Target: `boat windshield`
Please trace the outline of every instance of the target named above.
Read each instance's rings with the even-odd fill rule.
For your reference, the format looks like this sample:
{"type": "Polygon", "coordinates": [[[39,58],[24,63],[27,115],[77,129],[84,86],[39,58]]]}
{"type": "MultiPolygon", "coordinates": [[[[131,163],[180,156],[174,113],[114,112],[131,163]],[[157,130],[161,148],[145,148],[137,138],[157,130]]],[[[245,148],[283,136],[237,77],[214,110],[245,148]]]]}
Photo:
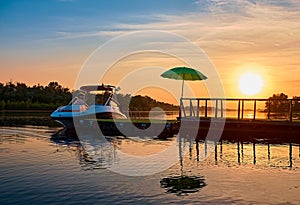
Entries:
{"type": "Polygon", "coordinates": [[[86,103],[89,105],[110,105],[110,100],[111,102],[112,96],[113,94],[111,92],[103,91],[99,91],[95,92],[90,92],[86,94],[86,103]]]}
{"type": "Polygon", "coordinates": [[[113,98],[114,91],[114,87],[112,86],[106,86],[103,85],[99,86],[84,86],[78,91],[76,91],[77,95],[73,98],[69,104],[72,105],[85,105],[89,106],[94,105],[98,105],[111,106],[111,103],[115,104],[119,105],[118,104],[113,98]]]}
{"type": "Polygon", "coordinates": [[[73,98],[69,104],[70,105],[87,105],[86,102],[86,97],[84,93],[80,93],[78,94],[73,98]]]}

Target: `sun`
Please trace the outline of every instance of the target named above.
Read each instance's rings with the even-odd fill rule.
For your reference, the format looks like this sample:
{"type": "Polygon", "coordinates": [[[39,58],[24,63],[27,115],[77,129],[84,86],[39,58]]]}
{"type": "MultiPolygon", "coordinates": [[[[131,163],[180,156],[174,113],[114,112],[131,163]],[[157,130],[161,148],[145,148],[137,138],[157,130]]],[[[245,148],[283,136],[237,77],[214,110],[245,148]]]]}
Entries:
{"type": "Polygon", "coordinates": [[[251,96],[259,93],[262,89],[263,85],[263,81],[260,75],[252,73],[245,73],[240,77],[239,86],[240,90],[243,94],[251,96]]]}

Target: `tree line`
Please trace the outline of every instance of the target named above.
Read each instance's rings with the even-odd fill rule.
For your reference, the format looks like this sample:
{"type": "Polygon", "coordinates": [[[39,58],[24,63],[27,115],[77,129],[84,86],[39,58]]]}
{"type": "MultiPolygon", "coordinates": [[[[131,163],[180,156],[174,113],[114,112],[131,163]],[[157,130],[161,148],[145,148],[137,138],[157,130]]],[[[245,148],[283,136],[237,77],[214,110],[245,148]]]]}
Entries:
{"type": "MultiPolygon", "coordinates": [[[[72,98],[73,91],[68,88],[62,86],[57,82],[51,82],[46,86],[39,85],[28,86],[24,83],[19,82],[15,83],[10,82],[5,84],[0,83],[0,110],[52,110],[62,105],[66,105],[72,98]]],[[[175,105],[158,101],[147,96],[143,96],[139,95],[135,96],[132,96],[128,94],[124,94],[118,93],[116,96],[119,102],[121,107],[128,108],[134,111],[149,111],[155,107],[159,107],[166,111],[171,110],[178,110],[179,107],[175,105]]]]}
{"type": "MultiPolygon", "coordinates": [[[[52,110],[62,105],[66,105],[71,100],[73,92],[68,88],[62,86],[57,82],[51,82],[46,86],[39,85],[28,86],[24,83],[19,82],[15,83],[10,82],[5,84],[0,83],[0,110],[48,110],[52,110]]],[[[149,111],[155,107],[159,107],[167,111],[172,111],[180,109],[177,105],[161,102],[151,98],[152,97],[139,95],[133,96],[126,94],[119,93],[116,95],[121,107],[128,108],[133,111],[149,111]]],[[[289,111],[291,105],[287,95],[283,93],[279,93],[269,97],[265,105],[265,112],[281,113],[285,113],[289,111]]],[[[300,96],[294,96],[293,98],[292,108],[293,112],[300,112],[300,96]]]]}
{"type": "Polygon", "coordinates": [[[71,91],[67,88],[63,87],[56,82],[50,82],[47,86],[37,85],[32,86],[28,86],[24,83],[19,82],[15,83],[10,82],[5,84],[0,83],[0,109],[12,110],[16,110],[23,109],[21,110],[39,109],[43,110],[44,109],[54,109],[59,106],[68,103],[72,97],[71,91]]]}
{"type": "Polygon", "coordinates": [[[293,98],[292,105],[290,100],[288,100],[288,95],[284,94],[285,93],[281,93],[279,94],[273,94],[273,96],[269,97],[268,100],[265,105],[265,110],[266,112],[281,113],[285,113],[289,112],[292,107],[292,112],[300,112],[300,97],[298,96],[294,96],[293,98]]]}
{"type": "Polygon", "coordinates": [[[178,111],[180,106],[176,105],[158,101],[148,96],[142,96],[140,95],[132,96],[128,94],[117,94],[117,99],[120,104],[120,107],[125,110],[129,108],[130,111],[149,111],[153,108],[158,107],[166,111],[178,111]]]}

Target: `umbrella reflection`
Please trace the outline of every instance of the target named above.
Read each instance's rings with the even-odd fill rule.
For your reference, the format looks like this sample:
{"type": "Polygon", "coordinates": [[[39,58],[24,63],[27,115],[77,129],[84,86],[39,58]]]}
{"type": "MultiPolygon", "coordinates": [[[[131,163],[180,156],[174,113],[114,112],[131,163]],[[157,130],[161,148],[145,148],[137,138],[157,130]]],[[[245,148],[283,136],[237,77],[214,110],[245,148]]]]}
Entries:
{"type": "MultiPolygon", "coordinates": [[[[165,190],[169,193],[174,193],[177,195],[185,195],[185,194],[198,192],[201,188],[206,186],[205,180],[204,176],[190,176],[184,175],[184,171],[183,166],[184,165],[183,160],[185,150],[187,142],[188,142],[189,154],[189,159],[192,160],[192,140],[187,141],[184,137],[180,137],[180,135],[179,134],[178,140],[178,144],[180,171],[180,176],[171,176],[161,179],[160,183],[162,188],[167,189],[165,190]]],[[[199,153],[199,150],[197,150],[197,153],[199,153]]]]}
{"type": "Polygon", "coordinates": [[[178,195],[181,195],[189,193],[193,193],[198,192],[201,188],[206,186],[205,179],[203,176],[172,176],[170,177],[164,178],[160,181],[161,185],[161,187],[166,189],[168,193],[174,193],[178,195]]]}

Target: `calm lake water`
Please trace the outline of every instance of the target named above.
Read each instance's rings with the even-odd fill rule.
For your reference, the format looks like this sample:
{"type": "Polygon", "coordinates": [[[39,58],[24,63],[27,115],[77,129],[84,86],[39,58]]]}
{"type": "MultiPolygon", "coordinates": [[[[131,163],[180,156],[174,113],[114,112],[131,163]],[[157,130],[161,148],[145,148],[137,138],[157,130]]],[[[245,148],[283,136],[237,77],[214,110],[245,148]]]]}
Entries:
{"type": "MultiPolygon", "coordinates": [[[[137,138],[111,137],[107,139],[109,146],[97,147],[98,154],[93,156],[89,146],[82,146],[79,141],[62,139],[52,136],[60,129],[38,126],[27,126],[23,127],[0,127],[0,150],[1,154],[0,163],[1,170],[0,181],[0,196],[1,204],[139,204],[166,204],[170,203],[183,204],[300,204],[300,168],[299,145],[275,145],[255,144],[255,155],[253,149],[253,144],[241,144],[225,142],[219,143],[216,150],[207,154],[207,158],[202,160],[206,147],[204,142],[199,143],[182,141],[178,142],[176,138],[166,141],[149,138],[137,138]],[[172,144],[176,144],[176,149],[173,153],[177,160],[172,166],[152,175],[140,176],[128,176],[111,171],[110,167],[121,164],[124,159],[120,156],[121,152],[131,156],[139,157],[154,155],[172,144]]],[[[138,167],[134,162],[130,161],[126,164],[134,170],[138,167]]],[[[153,162],[145,161],[143,166],[153,168],[153,162]]],[[[161,160],[157,157],[158,165],[161,160]]],[[[167,156],[164,160],[168,160],[167,156]]]]}

